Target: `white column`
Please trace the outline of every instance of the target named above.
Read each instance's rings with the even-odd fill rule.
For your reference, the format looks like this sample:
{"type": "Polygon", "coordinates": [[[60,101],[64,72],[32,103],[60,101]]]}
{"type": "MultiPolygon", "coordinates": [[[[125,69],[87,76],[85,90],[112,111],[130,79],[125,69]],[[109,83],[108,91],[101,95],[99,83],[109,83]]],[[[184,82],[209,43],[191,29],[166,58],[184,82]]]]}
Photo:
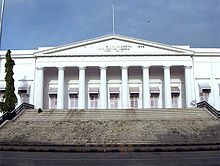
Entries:
{"type": "Polygon", "coordinates": [[[143,88],[141,89],[143,89],[142,94],[143,92],[143,99],[142,104],[143,108],[150,108],[150,91],[149,76],[149,66],[143,66],[143,86],[142,84],[143,88]]]}
{"type": "Polygon", "coordinates": [[[190,104],[192,100],[192,90],[191,85],[192,87],[191,80],[191,68],[193,67],[189,66],[184,66],[185,72],[185,97],[186,107],[190,107],[191,106],[190,104]]]}
{"type": "Polygon", "coordinates": [[[122,68],[121,66],[122,72],[122,107],[123,109],[127,109],[128,107],[128,100],[129,96],[128,91],[128,68],[127,66],[123,66],[122,68]]]}
{"type": "Polygon", "coordinates": [[[79,99],[78,103],[79,101],[78,105],[79,109],[85,109],[85,67],[79,67],[79,99]]]}
{"type": "Polygon", "coordinates": [[[36,94],[37,92],[37,96],[36,100],[37,100],[36,104],[36,108],[43,108],[43,94],[44,88],[43,90],[44,86],[44,69],[42,66],[41,68],[37,68],[37,85],[36,83],[37,88],[35,89],[37,89],[36,94]]]}
{"type": "Polygon", "coordinates": [[[57,94],[58,92],[57,97],[57,109],[63,109],[64,107],[64,67],[59,67],[58,70],[58,90],[57,94]]]}
{"type": "Polygon", "coordinates": [[[100,83],[101,81],[100,86],[100,103],[101,109],[107,109],[107,82],[106,71],[106,67],[100,67],[100,83]]]}
{"type": "Polygon", "coordinates": [[[164,71],[164,94],[165,92],[164,96],[165,108],[171,108],[171,88],[170,73],[170,66],[165,66],[163,67],[164,71]]]}

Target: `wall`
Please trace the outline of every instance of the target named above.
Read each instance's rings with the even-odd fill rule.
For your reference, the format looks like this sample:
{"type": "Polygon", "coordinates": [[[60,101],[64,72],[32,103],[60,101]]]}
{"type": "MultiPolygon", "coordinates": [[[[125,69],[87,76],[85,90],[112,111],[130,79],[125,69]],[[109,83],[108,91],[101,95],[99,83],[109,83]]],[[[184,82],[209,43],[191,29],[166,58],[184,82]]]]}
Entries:
{"type": "Polygon", "coordinates": [[[194,81],[195,86],[194,93],[196,94],[196,98],[197,102],[200,101],[199,92],[199,88],[198,84],[201,83],[208,83],[211,87],[211,92],[209,95],[209,103],[213,106],[219,110],[220,110],[220,86],[219,88],[220,82],[220,57],[216,57],[208,56],[205,57],[200,56],[192,58],[194,59],[194,71],[195,83],[194,81]]]}

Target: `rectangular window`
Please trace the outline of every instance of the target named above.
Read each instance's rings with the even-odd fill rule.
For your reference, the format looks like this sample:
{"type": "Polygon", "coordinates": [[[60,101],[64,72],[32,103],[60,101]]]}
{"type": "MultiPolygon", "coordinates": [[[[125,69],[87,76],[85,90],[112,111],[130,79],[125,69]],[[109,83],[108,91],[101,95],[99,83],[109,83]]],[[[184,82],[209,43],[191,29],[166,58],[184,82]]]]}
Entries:
{"type": "Polygon", "coordinates": [[[110,109],[117,109],[118,108],[119,98],[119,93],[110,93],[110,109]]]}
{"type": "Polygon", "coordinates": [[[209,97],[209,93],[205,92],[201,92],[203,93],[200,93],[200,101],[204,101],[208,102],[209,97]]]}
{"type": "Polygon", "coordinates": [[[200,101],[204,101],[208,102],[209,98],[209,94],[211,93],[211,86],[207,83],[199,83],[200,98],[200,101]]]}
{"type": "Polygon", "coordinates": [[[89,94],[90,100],[90,109],[97,109],[98,107],[99,94],[97,93],[91,93],[89,94]]]}
{"type": "Polygon", "coordinates": [[[179,93],[173,93],[171,94],[172,100],[172,108],[178,108],[178,107],[179,103],[178,105],[179,101],[179,93]]]}
{"type": "Polygon", "coordinates": [[[78,107],[78,94],[69,94],[70,102],[70,109],[77,109],[78,107]]]}
{"type": "Polygon", "coordinates": [[[29,95],[25,92],[26,93],[23,92],[18,94],[20,95],[20,101],[21,103],[26,102],[24,103],[29,103],[29,95]]]}
{"type": "Polygon", "coordinates": [[[159,100],[159,93],[151,93],[150,99],[151,101],[151,108],[158,108],[159,106],[158,102],[159,100]]]}
{"type": "Polygon", "coordinates": [[[0,102],[4,102],[4,97],[3,99],[5,91],[6,90],[0,90],[0,102]]]}
{"type": "Polygon", "coordinates": [[[130,107],[133,108],[138,108],[139,94],[140,93],[130,93],[130,107]]]}
{"type": "Polygon", "coordinates": [[[51,94],[49,95],[50,103],[50,108],[52,109],[56,109],[57,107],[57,94],[51,94]]]}

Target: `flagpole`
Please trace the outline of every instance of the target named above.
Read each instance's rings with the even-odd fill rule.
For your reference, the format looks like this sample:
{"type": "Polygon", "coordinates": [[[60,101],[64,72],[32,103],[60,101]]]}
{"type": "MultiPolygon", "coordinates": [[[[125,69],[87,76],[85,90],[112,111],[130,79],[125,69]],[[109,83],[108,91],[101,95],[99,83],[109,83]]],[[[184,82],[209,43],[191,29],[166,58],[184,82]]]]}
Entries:
{"type": "Polygon", "coordinates": [[[115,18],[114,9],[114,5],[112,5],[112,32],[114,35],[115,31],[115,18]]]}
{"type": "Polygon", "coordinates": [[[0,21],[0,48],[1,50],[2,38],[2,34],[3,22],[4,8],[5,4],[5,0],[2,0],[1,10],[0,21]]]}

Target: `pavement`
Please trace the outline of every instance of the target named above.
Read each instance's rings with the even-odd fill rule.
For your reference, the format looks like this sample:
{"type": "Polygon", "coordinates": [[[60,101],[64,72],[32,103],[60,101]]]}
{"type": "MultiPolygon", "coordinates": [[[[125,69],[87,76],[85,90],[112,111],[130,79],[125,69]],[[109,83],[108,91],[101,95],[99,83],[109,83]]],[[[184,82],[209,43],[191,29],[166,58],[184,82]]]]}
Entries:
{"type": "Polygon", "coordinates": [[[85,153],[94,152],[145,152],[172,152],[177,151],[175,152],[186,151],[215,151],[220,150],[220,144],[216,144],[215,143],[211,144],[157,144],[151,144],[153,145],[147,144],[119,144],[99,145],[58,145],[27,145],[6,145],[2,144],[0,147],[0,150],[5,151],[23,151],[42,152],[71,152],[78,153],[87,152],[85,153]]]}
{"type": "Polygon", "coordinates": [[[30,152],[8,151],[0,151],[1,156],[0,165],[3,166],[56,166],[60,165],[65,166],[125,166],[157,166],[161,165],[166,166],[220,166],[220,151],[201,151],[179,152],[146,152],[142,153],[142,152],[137,153],[133,152],[108,153],[78,153],[56,152],[30,152]]]}

